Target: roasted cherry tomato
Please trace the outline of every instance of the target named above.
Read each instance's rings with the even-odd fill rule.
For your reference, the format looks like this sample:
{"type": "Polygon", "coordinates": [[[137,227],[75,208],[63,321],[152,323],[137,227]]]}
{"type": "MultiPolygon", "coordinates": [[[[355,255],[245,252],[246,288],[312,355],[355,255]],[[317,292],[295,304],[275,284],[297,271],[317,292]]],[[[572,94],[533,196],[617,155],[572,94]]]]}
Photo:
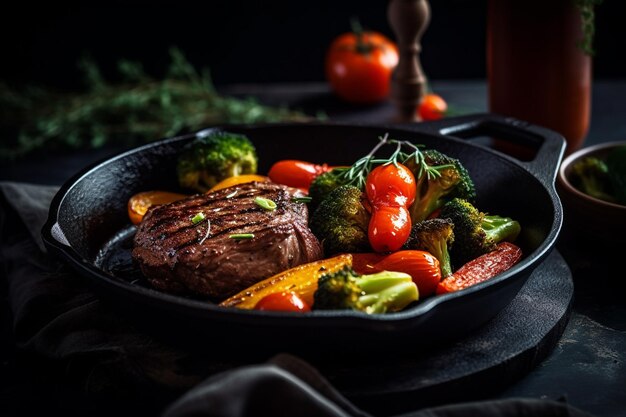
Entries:
{"type": "Polygon", "coordinates": [[[418,113],[421,120],[426,121],[432,120],[436,120],[440,119],[445,116],[448,108],[446,101],[440,96],[434,93],[430,93],[425,95],[422,99],[418,107],[418,113]]]}
{"type": "Polygon", "coordinates": [[[381,204],[409,206],[415,201],[416,191],[415,178],[411,171],[405,166],[401,164],[380,165],[370,172],[366,181],[366,192],[368,200],[372,205],[381,204]]]}
{"type": "Polygon", "coordinates": [[[128,214],[130,219],[133,224],[139,224],[142,220],[145,214],[150,207],[156,205],[160,205],[170,203],[187,197],[187,195],[162,191],[149,191],[136,194],[131,197],[128,202],[128,214]]]}
{"type": "Polygon", "coordinates": [[[365,104],[378,102],[383,100],[389,95],[391,75],[398,62],[398,53],[396,45],[381,33],[367,31],[363,32],[360,28],[354,28],[353,32],[340,35],[331,44],[326,55],[325,66],[326,77],[330,84],[333,91],[341,98],[349,102],[365,104]]]}
{"type": "Polygon", "coordinates": [[[367,198],[372,211],[372,215],[369,223],[368,236],[370,244],[376,252],[398,251],[409,237],[411,226],[411,221],[408,208],[415,200],[416,190],[415,179],[410,170],[401,164],[380,165],[370,172],[367,178],[365,187],[367,198]]]}
{"type": "Polygon", "coordinates": [[[296,188],[308,189],[312,181],[319,175],[332,169],[327,164],[319,165],[308,162],[297,160],[283,160],[275,163],[270,169],[268,176],[274,182],[296,188]]]}
{"type": "Polygon", "coordinates": [[[259,175],[251,174],[245,174],[226,178],[211,188],[208,192],[211,192],[237,185],[256,181],[257,182],[265,182],[271,180],[268,177],[259,175]]]}
{"type": "Polygon", "coordinates": [[[442,277],[440,266],[438,259],[428,252],[417,250],[403,250],[392,253],[386,256],[381,260],[372,266],[375,272],[384,270],[402,272],[409,274],[418,288],[420,298],[434,294],[442,277]]]}
{"type": "Polygon", "coordinates": [[[268,295],[259,300],[255,307],[256,310],[273,311],[280,311],[303,312],[311,311],[310,306],[305,302],[294,292],[277,292],[268,295]]]}
{"type": "Polygon", "coordinates": [[[396,206],[378,206],[373,212],[370,220],[368,232],[368,237],[370,244],[375,251],[380,252],[387,252],[399,250],[404,244],[410,235],[411,225],[410,215],[406,207],[396,206]]]}

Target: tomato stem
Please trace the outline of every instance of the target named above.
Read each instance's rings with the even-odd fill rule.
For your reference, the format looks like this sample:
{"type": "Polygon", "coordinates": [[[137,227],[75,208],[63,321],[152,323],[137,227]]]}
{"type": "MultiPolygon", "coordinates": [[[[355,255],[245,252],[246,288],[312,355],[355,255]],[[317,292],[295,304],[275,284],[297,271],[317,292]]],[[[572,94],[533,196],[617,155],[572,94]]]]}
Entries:
{"type": "Polygon", "coordinates": [[[365,41],[363,28],[358,18],[353,16],[350,20],[351,29],[356,38],[356,44],[355,48],[357,53],[364,54],[369,54],[372,50],[374,46],[370,43],[365,41]]]}

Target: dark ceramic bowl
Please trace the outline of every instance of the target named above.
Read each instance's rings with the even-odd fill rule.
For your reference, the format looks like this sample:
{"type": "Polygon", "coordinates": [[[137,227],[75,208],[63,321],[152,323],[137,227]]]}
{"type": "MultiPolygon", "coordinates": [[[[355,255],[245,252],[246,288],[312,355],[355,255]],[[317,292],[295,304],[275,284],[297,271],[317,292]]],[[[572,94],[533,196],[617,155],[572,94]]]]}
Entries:
{"type": "Polygon", "coordinates": [[[607,239],[613,242],[626,242],[626,206],[601,200],[584,193],[572,185],[571,179],[573,166],[583,158],[592,156],[602,158],[606,157],[611,150],[621,146],[626,146],[626,140],[600,144],[584,148],[573,153],[563,160],[558,172],[557,188],[564,210],[564,230],[573,237],[598,238],[607,239]]]}

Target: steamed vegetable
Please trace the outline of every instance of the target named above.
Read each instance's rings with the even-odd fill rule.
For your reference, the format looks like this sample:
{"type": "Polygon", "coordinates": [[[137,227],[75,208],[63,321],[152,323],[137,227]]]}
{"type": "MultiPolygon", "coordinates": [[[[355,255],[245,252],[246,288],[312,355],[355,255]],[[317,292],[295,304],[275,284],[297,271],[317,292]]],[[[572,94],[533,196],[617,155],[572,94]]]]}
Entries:
{"type": "Polygon", "coordinates": [[[513,266],[521,259],[522,253],[521,249],[515,245],[509,242],[502,242],[492,251],[472,260],[460,268],[452,275],[440,282],[437,288],[436,294],[442,294],[460,290],[485,281],[509,269],[513,266]]]}
{"type": "Polygon", "coordinates": [[[261,281],[221,302],[219,306],[234,307],[242,309],[252,309],[263,298],[271,293],[292,292],[296,293],[305,303],[309,305],[313,304],[313,295],[317,287],[319,277],[326,273],[331,273],[351,265],[352,257],[347,254],[335,257],[321,260],[301,265],[287,270],[261,281]]]}
{"type": "Polygon", "coordinates": [[[370,250],[368,238],[368,229],[370,216],[363,203],[364,198],[362,193],[357,187],[346,185],[333,190],[312,214],[309,225],[312,231],[322,244],[326,256],[344,252],[361,252],[370,250]]]}
{"type": "Polygon", "coordinates": [[[181,187],[198,191],[205,192],[223,180],[230,177],[247,174],[256,174],[258,160],[255,149],[252,143],[246,136],[222,131],[216,131],[208,135],[197,138],[185,147],[179,156],[177,162],[177,170],[178,180],[181,187]]]}
{"type": "Polygon", "coordinates": [[[314,295],[313,310],[343,310],[347,309],[359,311],[369,314],[375,314],[399,311],[418,299],[418,290],[410,275],[404,273],[385,271],[368,275],[360,275],[350,268],[346,267],[336,272],[324,275],[319,279],[318,288],[314,295]]]}
{"type": "Polygon", "coordinates": [[[471,260],[486,253],[493,251],[498,243],[502,241],[515,241],[521,229],[519,222],[510,218],[497,215],[489,215],[480,211],[466,200],[456,198],[444,206],[438,217],[450,220],[454,225],[455,244],[451,252],[452,262],[457,265],[462,265],[471,260]]]}

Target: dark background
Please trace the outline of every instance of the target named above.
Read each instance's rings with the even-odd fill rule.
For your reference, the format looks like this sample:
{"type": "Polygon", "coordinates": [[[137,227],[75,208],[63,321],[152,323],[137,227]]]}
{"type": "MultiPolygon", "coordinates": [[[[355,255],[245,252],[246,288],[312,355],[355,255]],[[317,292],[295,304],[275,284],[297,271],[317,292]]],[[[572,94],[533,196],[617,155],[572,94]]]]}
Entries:
{"type": "MultiPolygon", "coordinates": [[[[119,57],[141,61],[148,72],[156,76],[162,76],[169,61],[168,48],[174,45],[179,47],[196,67],[209,67],[215,84],[316,81],[324,81],[323,61],[326,48],[335,36],[348,30],[350,17],[357,16],[364,26],[393,36],[386,17],[387,1],[330,0],[306,1],[229,1],[127,2],[113,1],[82,4],[67,2],[52,2],[42,5],[27,1],[6,8],[2,13],[0,79],[14,84],[35,83],[65,88],[78,88],[81,84],[81,76],[76,64],[81,54],[88,53],[100,64],[106,78],[115,79],[115,63],[119,57]]],[[[485,46],[486,0],[431,0],[432,20],[423,38],[422,64],[431,79],[486,78],[485,46]]],[[[595,79],[622,78],[626,77],[626,28],[623,20],[626,10],[623,0],[606,0],[597,9],[596,55],[594,62],[595,79]]]]}

